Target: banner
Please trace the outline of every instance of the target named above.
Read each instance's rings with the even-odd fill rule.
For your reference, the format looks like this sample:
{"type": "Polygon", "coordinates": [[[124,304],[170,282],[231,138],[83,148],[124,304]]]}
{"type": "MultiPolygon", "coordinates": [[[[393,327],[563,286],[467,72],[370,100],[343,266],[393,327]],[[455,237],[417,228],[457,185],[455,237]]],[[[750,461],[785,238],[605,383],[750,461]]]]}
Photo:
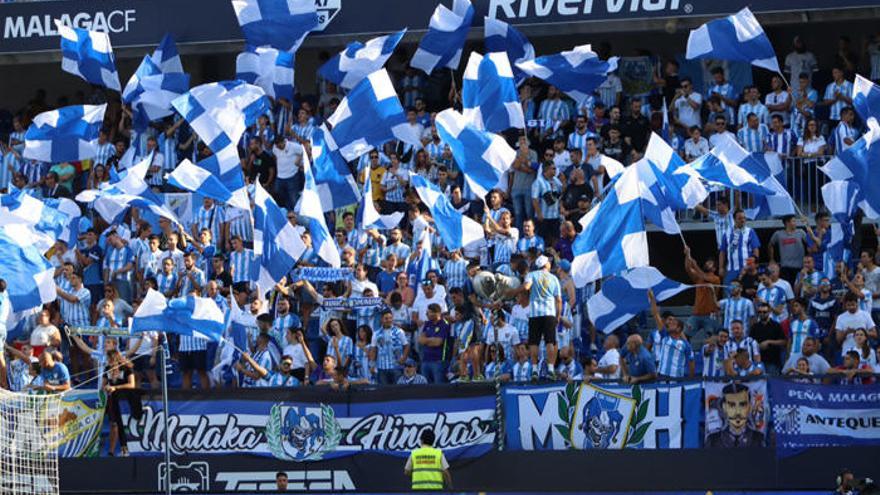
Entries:
{"type": "Polygon", "coordinates": [[[762,447],[766,445],[767,426],[769,419],[769,409],[767,405],[767,380],[743,382],[708,382],[704,383],[705,395],[705,448],[716,448],[762,447]]]}
{"type": "Polygon", "coordinates": [[[626,448],[697,448],[700,443],[699,435],[702,383],[628,385],[571,383],[545,386],[508,386],[502,390],[505,422],[505,447],[511,450],[621,449],[626,448]]]}
{"type": "Polygon", "coordinates": [[[98,457],[100,450],[100,435],[105,414],[105,397],[103,393],[96,390],[72,390],[63,394],[59,422],[61,430],[61,435],[58,446],[60,457],[98,457]]]}
{"type": "Polygon", "coordinates": [[[822,385],[798,383],[782,380],[774,380],[771,387],[774,427],[776,438],[777,452],[784,456],[812,447],[863,445],[880,445],[880,385],[822,385]]]}
{"type": "MultiPolygon", "coordinates": [[[[250,454],[297,462],[336,458],[368,452],[405,456],[420,445],[419,436],[426,427],[434,430],[437,440],[435,446],[442,448],[449,459],[481,456],[493,448],[496,434],[494,386],[475,385],[466,387],[435,387],[371,389],[334,392],[326,388],[285,390],[255,389],[215,392],[202,396],[172,392],[170,403],[171,449],[176,454],[250,454]]],[[[161,455],[164,450],[164,416],[160,399],[145,402],[144,414],[139,421],[125,417],[130,432],[129,448],[132,455],[161,455]]]]}

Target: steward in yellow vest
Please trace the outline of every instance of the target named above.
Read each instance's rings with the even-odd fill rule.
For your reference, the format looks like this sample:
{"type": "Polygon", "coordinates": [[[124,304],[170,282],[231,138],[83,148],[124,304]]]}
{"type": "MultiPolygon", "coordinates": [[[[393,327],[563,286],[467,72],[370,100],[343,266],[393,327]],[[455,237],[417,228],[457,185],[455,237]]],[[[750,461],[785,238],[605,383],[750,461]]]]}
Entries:
{"type": "Polygon", "coordinates": [[[448,470],[449,466],[442,451],[433,447],[435,436],[432,430],[424,430],[420,437],[422,446],[412,452],[405,467],[405,474],[412,477],[412,490],[443,490],[445,482],[446,489],[452,487],[451,477],[448,470]]]}

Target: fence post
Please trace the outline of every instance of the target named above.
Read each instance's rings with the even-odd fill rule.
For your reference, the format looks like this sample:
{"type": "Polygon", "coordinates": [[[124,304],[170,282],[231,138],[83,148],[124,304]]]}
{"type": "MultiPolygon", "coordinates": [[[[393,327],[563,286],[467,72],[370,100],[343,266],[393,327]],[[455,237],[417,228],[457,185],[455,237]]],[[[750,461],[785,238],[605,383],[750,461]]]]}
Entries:
{"type": "Polygon", "coordinates": [[[502,386],[500,381],[495,381],[496,397],[495,415],[496,429],[496,447],[498,451],[503,451],[504,449],[505,434],[503,409],[502,386]]]}

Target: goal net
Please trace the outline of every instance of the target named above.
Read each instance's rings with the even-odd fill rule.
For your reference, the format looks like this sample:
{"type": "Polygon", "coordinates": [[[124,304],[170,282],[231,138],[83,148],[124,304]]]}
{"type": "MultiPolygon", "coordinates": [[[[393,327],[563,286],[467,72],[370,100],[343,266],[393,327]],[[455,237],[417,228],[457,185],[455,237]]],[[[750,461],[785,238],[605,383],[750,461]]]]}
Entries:
{"type": "Polygon", "coordinates": [[[0,388],[0,493],[7,495],[57,495],[59,491],[58,447],[61,436],[61,427],[64,420],[61,416],[61,396],[56,394],[48,395],[30,395],[11,392],[0,388]]]}

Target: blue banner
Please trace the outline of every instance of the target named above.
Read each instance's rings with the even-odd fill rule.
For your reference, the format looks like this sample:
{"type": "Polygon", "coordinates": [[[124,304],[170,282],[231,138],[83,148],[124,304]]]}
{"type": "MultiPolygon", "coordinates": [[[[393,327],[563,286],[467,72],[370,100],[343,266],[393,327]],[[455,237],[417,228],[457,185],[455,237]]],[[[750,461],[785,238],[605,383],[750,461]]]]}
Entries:
{"type": "Polygon", "coordinates": [[[700,446],[699,430],[702,413],[702,383],[628,385],[571,383],[545,386],[508,386],[503,389],[506,449],[515,450],[616,449],[631,448],[695,448],[700,446]]]}
{"type": "MultiPolygon", "coordinates": [[[[375,390],[366,394],[355,392],[333,392],[328,389],[284,391],[265,389],[240,390],[221,399],[203,400],[172,397],[170,404],[171,447],[175,455],[206,454],[250,454],[297,462],[336,458],[370,452],[404,457],[420,445],[419,436],[425,428],[434,429],[437,447],[443,449],[449,459],[477,457],[493,449],[496,433],[494,389],[488,386],[457,392],[451,388],[432,392],[432,388],[375,390]]],[[[129,432],[129,449],[133,455],[161,455],[164,451],[164,415],[160,400],[146,402],[143,415],[139,421],[126,416],[129,432]]]]}
{"type": "Polygon", "coordinates": [[[775,379],[771,384],[770,392],[777,451],[782,456],[794,454],[804,449],[814,447],[862,445],[880,445],[880,385],[822,385],[797,383],[775,379]]]}

